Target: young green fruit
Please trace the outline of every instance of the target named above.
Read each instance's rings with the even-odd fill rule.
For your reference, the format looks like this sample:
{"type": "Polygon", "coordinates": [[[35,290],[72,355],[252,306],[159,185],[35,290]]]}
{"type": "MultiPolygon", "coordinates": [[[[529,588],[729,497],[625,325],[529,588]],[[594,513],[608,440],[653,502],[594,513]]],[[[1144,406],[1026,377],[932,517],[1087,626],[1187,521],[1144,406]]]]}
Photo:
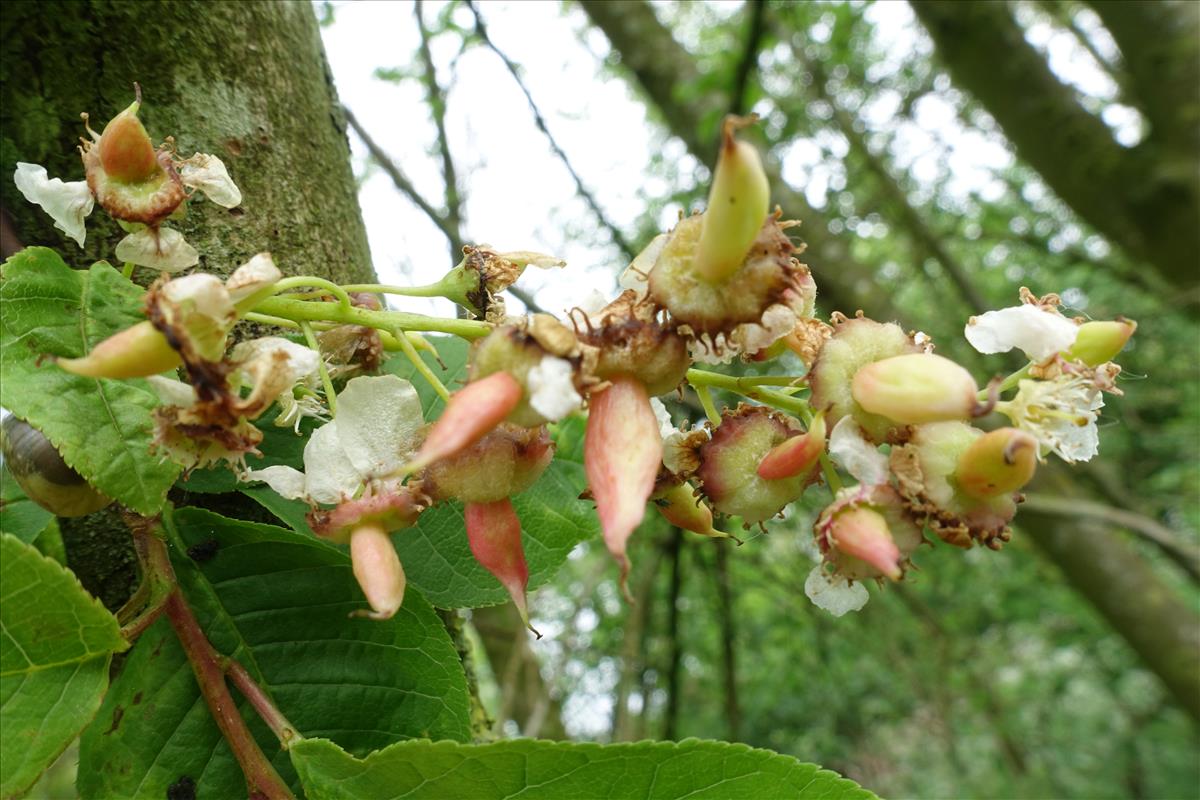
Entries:
{"type": "Polygon", "coordinates": [[[1031,480],[1036,470],[1039,445],[1037,440],[1029,433],[1010,427],[1006,427],[989,432],[977,438],[959,457],[955,477],[961,490],[975,498],[987,499],[1016,492],[1031,480]]]}
{"type": "Polygon", "coordinates": [[[1094,367],[1110,361],[1120,353],[1137,328],[1136,321],[1123,319],[1108,321],[1091,321],[1080,326],[1074,343],[1064,356],[1069,360],[1081,361],[1089,367],[1094,367]]]}
{"type": "Polygon", "coordinates": [[[854,400],[868,412],[881,415],[901,424],[916,424],[970,418],[977,407],[978,388],[969,372],[951,360],[934,354],[917,353],[890,357],[864,366],[855,373],[851,388],[854,400]]]}
{"type": "Polygon", "coordinates": [[[710,283],[720,283],[741,267],[767,216],[769,200],[769,186],[760,156],[751,144],[734,139],[734,130],[756,121],[754,117],[743,118],[728,116],[724,121],[721,147],[703,221],[694,266],[697,276],[710,283]]]}
{"type": "Polygon", "coordinates": [[[137,114],[141,102],[136,101],[106,124],[98,145],[101,165],[110,178],[127,183],[138,183],[161,171],[152,142],[137,114]]]}

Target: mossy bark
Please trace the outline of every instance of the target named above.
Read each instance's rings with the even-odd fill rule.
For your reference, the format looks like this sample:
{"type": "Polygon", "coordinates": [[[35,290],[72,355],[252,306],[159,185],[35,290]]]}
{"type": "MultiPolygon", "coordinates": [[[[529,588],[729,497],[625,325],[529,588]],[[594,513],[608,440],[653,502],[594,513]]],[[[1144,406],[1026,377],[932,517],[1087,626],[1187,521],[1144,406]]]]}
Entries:
{"type": "MultiPolygon", "coordinates": [[[[84,178],[76,143],[85,132],[78,114],[87,110],[97,130],[132,101],[135,80],[143,90],[142,120],[155,141],[172,135],[182,156],[198,151],[220,156],[243,193],[243,206],[230,212],[198,197],[190,202],[186,218],[172,222],[201,253],[200,269],[226,275],[257,252],[270,251],[284,274],[312,274],[343,282],[368,282],[373,274],[350,163],[348,140],[311,5],[305,2],[58,2],[9,2],[0,20],[0,199],[23,244],[54,246],[74,266],[83,267],[98,259],[110,259],[123,233],[98,207],[89,219],[86,247],[82,251],[54,227],[49,217],[23,199],[11,180],[17,160],[41,164],[65,182],[84,178]]],[[[136,574],[128,533],[113,514],[62,522],[69,564],[88,588],[113,609],[131,593],[136,574]]],[[[239,516],[235,498],[222,497],[222,513],[239,516]]],[[[137,277],[155,278],[145,269],[137,277]]]]}
{"type": "Polygon", "coordinates": [[[114,257],[113,251],[123,232],[98,208],[89,220],[87,244],[82,252],[39,209],[25,202],[11,180],[16,161],[36,162],[67,182],[84,178],[76,143],[84,131],[79,112],[88,112],[97,130],[133,100],[133,82],[140,82],[144,101],[140,115],[155,142],[172,135],[182,156],[202,151],[221,157],[244,194],[243,206],[230,211],[198,198],[190,203],[186,219],[173,223],[201,253],[201,269],[224,275],[258,251],[270,251],[285,274],[316,274],[336,280],[365,281],[372,273],[367,241],[358,206],[345,129],[309,2],[157,2],[9,2],[0,20],[0,156],[0,200],[15,222],[17,236],[27,245],[42,244],[57,248],[76,266],[114,257]]]}

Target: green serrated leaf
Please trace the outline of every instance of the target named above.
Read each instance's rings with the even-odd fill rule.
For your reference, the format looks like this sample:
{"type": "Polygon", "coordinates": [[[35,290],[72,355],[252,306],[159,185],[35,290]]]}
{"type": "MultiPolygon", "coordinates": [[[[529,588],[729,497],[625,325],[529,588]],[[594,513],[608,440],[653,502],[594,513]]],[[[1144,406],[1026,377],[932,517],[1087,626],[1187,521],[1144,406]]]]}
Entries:
{"type": "Polygon", "coordinates": [[[0,270],[0,404],[44,433],[61,453],[65,461],[101,491],[141,514],[157,513],[180,468],[149,451],[153,437],[152,409],[159,403],[146,381],[95,379],[69,374],[48,361],[47,356],[79,357],[109,336],[142,320],[140,289],[102,261],[86,272],[73,270],[51,249],[31,246],[10,257],[0,270]]]}
{"type": "Polygon", "coordinates": [[[72,573],[13,536],[0,533],[0,796],[8,798],[26,791],[95,715],[108,682],[108,669],[112,653],[126,648],[116,619],[96,600],[86,593],[72,573]]]}
{"type": "MultiPolygon", "coordinates": [[[[448,503],[423,512],[417,527],[396,533],[393,539],[411,585],[417,586],[433,604],[444,608],[488,606],[508,602],[508,594],[495,578],[476,562],[469,549],[461,503],[448,503]]],[[[589,504],[577,499],[585,483],[581,465],[556,460],[531,489],[512,499],[522,527],[522,541],[530,574],[529,586],[531,590],[547,583],[552,579],[576,545],[596,535],[599,525],[589,504]]]]}
{"type": "Polygon", "coordinates": [[[7,533],[28,544],[32,542],[51,520],[52,514],[29,499],[18,485],[5,464],[0,464],[0,532],[7,533]]]}
{"type": "MultiPolygon", "coordinates": [[[[399,613],[388,622],[347,617],[350,611],[366,607],[344,550],[281,528],[234,521],[204,510],[184,509],[175,513],[171,555],[182,588],[216,650],[243,663],[302,734],[332,738],[352,753],[363,754],[405,739],[423,737],[464,740],[471,736],[466,683],[459,658],[438,616],[418,592],[410,590],[399,613]],[[189,547],[199,562],[187,557],[189,547]]],[[[170,629],[158,624],[141,636],[96,718],[81,740],[80,792],[84,798],[162,798],[168,786],[186,774],[198,782],[201,797],[233,797],[245,791],[241,775],[204,705],[190,669],[170,629]]],[[[294,781],[295,773],[274,737],[249,709],[242,710],[262,748],[287,780],[294,781]]]]}
{"type": "Polygon", "coordinates": [[[732,800],[736,798],[855,800],[874,798],[874,794],[835,774],[787,756],[743,745],[691,739],[680,742],[649,742],[608,745],[520,740],[484,745],[464,745],[448,742],[405,742],[357,760],[327,740],[309,739],[294,745],[290,753],[309,800],[385,800],[456,797],[477,800],[588,798],[654,800],[732,800]]]}

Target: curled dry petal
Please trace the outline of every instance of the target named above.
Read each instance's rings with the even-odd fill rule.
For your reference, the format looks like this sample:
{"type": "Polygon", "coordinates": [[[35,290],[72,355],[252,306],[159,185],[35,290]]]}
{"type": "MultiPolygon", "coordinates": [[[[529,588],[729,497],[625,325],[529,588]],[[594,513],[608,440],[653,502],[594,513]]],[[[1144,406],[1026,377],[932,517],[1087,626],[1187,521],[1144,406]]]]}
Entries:
{"type": "Polygon", "coordinates": [[[869,594],[862,583],[849,581],[844,575],[832,575],[819,563],[809,574],[805,582],[805,593],[814,604],[836,617],[840,617],[849,612],[859,610],[869,601],[869,594]]]}
{"type": "Polygon", "coordinates": [[[818,413],[806,433],[795,436],[776,446],[762,459],[756,470],[759,477],[766,479],[777,479],[794,477],[814,469],[818,462],[819,456],[824,452],[826,440],[826,427],[823,415],[818,413]]]}
{"type": "Polygon", "coordinates": [[[1079,328],[1075,322],[1064,317],[1055,310],[1034,304],[1023,305],[990,311],[976,317],[971,317],[963,332],[970,344],[978,351],[985,354],[1008,352],[1015,348],[1021,349],[1031,361],[1040,362],[1070,348],[1075,341],[1079,328]]]}
{"type": "Polygon", "coordinates": [[[256,255],[235,270],[226,281],[225,286],[233,302],[239,305],[260,292],[269,288],[282,279],[282,273],[274,263],[270,252],[263,252],[256,255]]]}
{"type": "Polygon", "coordinates": [[[440,459],[450,456],[477,441],[503,420],[519,403],[522,393],[521,385],[507,372],[496,372],[470,383],[451,397],[442,415],[433,425],[415,460],[408,465],[408,471],[415,472],[440,459]]]}
{"type": "Polygon", "coordinates": [[[241,192],[231,179],[223,162],[213,155],[198,153],[180,165],[179,174],[183,185],[200,190],[211,201],[225,208],[231,209],[239,205],[242,200],[241,192]]]}
{"type": "Polygon", "coordinates": [[[506,498],[498,501],[487,503],[466,503],[464,511],[466,530],[470,549],[477,562],[491,573],[506,589],[526,626],[541,639],[541,635],[529,623],[526,595],[528,580],[528,569],[522,546],[520,523],[510,500],[506,498]]]}
{"type": "Polygon", "coordinates": [[[630,565],[626,553],[626,541],[644,516],[646,503],[652,492],[663,452],[659,426],[644,387],[633,379],[618,376],[607,389],[592,394],[585,439],[585,470],[596,505],[606,546],[621,567],[621,583],[624,590],[630,565]]]}
{"type": "Polygon", "coordinates": [[[240,410],[244,416],[253,419],[260,415],[282,394],[291,392],[295,385],[317,372],[320,356],[316,351],[281,337],[264,337],[239,343],[233,350],[230,357],[232,362],[237,365],[242,378],[252,387],[251,394],[240,403],[240,410]]]}
{"type": "Polygon", "coordinates": [[[350,548],[353,572],[371,607],[371,611],[362,610],[353,612],[351,616],[364,616],[378,620],[390,619],[401,606],[405,592],[406,578],[401,564],[387,531],[381,525],[368,523],[355,529],[350,538],[350,548]]]}
{"type": "Polygon", "coordinates": [[[179,231],[164,227],[146,228],[127,235],[116,246],[115,254],[118,260],[170,273],[176,273],[196,265],[199,260],[199,252],[187,242],[179,231]]]}
{"type": "Polygon", "coordinates": [[[214,275],[197,273],[169,281],[156,290],[152,288],[147,299],[147,305],[151,318],[159,329],[169,331],[173,341],[190,363],[194,359],[210,362],[219,362],[224,354],[227,334],[237,320],[237,314],[225,285],[214,275]]]}
{"type": "Polygon", "coordinates": [[[144,321],[113,335],[96,345],[87,356],[73,359],[58,358],[56,362],[61,368],[74,374],[97,378],[127,379],[155,375],[177,367],[182,363],[178,352],[171,347],[165,337],[148,321],[144,321]]]}
{"type": "Polygon", "coordinates": [[[84,220],[91,212],[94,206],[94,198],[86,181],[64,182],[60,178],[49,179],[45,167],[18,161],[14,175],[14,183],[26,200],[42,207],[45,212],[53,218],[56,227],[83,247],[86,235],[84,220]]]}
{"type": "Polygon", "coordinates": [[[860,427],[852,417],[847,416],[842,418],[834,428],[829,439],[829,452],[832,458],[864,486],[878,485],[887,482],[888,468],[888,457],[878,451],[878,446],[866,440],[860,427]]]}

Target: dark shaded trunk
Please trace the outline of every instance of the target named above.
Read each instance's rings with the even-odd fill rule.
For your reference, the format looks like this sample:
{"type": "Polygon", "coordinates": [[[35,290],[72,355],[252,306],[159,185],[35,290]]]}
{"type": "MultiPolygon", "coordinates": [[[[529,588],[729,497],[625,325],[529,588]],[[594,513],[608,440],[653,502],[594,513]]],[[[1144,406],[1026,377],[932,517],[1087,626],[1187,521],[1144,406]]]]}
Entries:
{"type": "Polygon", "coordinates": [[[1085,516],[1070,520],[1032,510],[1023,510],[1019,520],[1022,529],[1062,571],[1069,582],[1090,601],[1097,611],[1137,653],[1147,667],[1157,675],[1173,699],[1196,720],[1200,720],[1200,615],[1179,598],[1129,545],[1085,516]]]}
{"type": "Polygon", "coordinates": [[[1187,289],[1200,283],[1200,237],[1195,236],[1195,224],[1200,215],[1200,202],[1195,145],[1195,81],[1196,37],[1194,24],[1153,24],[1172,16],[1186,21],[1193,12],[1174,14],[1151,12],[1159,3],[1096,3],[1118,43],[1129,43],[1126,59],[1131,75],[1146,73],[1134,86],[1153,126],[1148,138],[1135,148],[1124,148],[1115,141],[1106,124],[1080,106],[1072,89],[1059,81],[1041,55],[1026,40],[1007,3],[990,0],[964,3],[953,0],[912,0],[914,10],[931,35],[954,81],[980,101],[998,122],[1022,159],[1037,170],[1053,191],[1091,225],[1135,259],[1146,262],[1177,287],[1187,289]],[[1174,111],[1181,103],[1178,91],[1166,90],[1141,97],[1142,85],[1187,86],[1182,112],[1174,111]],[[1170,146],[1177,141],[1193,143],[1180,149],[1170,146]],[[1153,46],[1144,37],[1155,38],[1153,46]]]}

